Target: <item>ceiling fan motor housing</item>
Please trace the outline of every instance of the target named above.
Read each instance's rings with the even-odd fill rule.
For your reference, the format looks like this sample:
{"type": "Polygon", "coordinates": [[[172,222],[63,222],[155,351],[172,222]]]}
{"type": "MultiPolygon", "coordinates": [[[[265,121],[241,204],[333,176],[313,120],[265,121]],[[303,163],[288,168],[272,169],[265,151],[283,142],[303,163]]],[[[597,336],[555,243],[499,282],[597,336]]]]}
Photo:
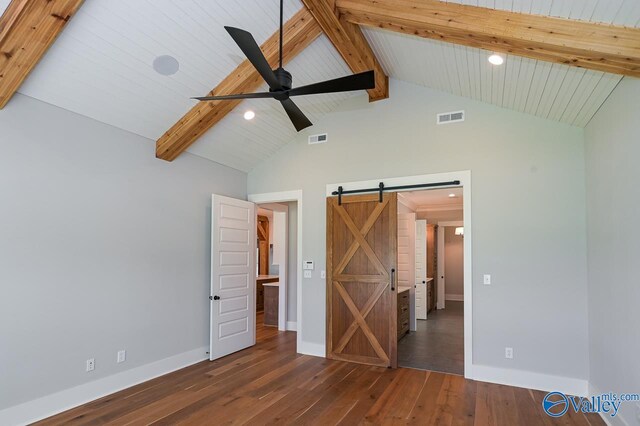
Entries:
{"type": "Polygon", "coordinates": [[[292,75],[287,71],[283,68],[280,67],[273,71],[283,90],[290,90],[292,87],[292,75]]]}

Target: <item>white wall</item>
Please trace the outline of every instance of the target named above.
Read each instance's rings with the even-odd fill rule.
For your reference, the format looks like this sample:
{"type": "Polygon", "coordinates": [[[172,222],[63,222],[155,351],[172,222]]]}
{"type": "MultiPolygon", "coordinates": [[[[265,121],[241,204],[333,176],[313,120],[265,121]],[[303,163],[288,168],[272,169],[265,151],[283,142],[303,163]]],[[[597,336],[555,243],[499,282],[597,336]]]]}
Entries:
{"type": "Polygon", "coordinates": [[[0,410],[20,403],[188,351],[202,349],[202,359],[209,341],[210,203],[212,192],[242,198],[246,196],[246,174],[185,153],[172,164],[155,159],[155,142],[18,94],[0,113],[0,314],[0,410]],[[127,349],[127,362],[116,365],[116,351],[127,349]],[[85,359],[95,358],[95,372],[85,373],[85,359]]]}
{"type": "Polygon", "coordinates": [[[369,104],[364,94],[344,104],[340,110],[327,116],[249,174],[248,188],[250,193],[303,189],[304,204],[303,211],[304,227],[303,258],[317,261],[313,278],[303,280],[302,289],[303,341],[325,345],[325,282],[319,278],[319,271],[325,268],[325,184],[390,177],[464,170],[472,170],[473,260],[474,364],[511,368],[581,379],[588,378],[586,267],[585,184],[583,130],[413,85],[391,80],[390,99],[369,104]],[[466,109],[466,122],[436,127],[435,113],[466,109]],[[308,133],[329,132],[329,143],[320,145],[307,145],[308,133]],[[482,286],[482,273],[493,274],[493,286],[482,286]],[[515,359],[504,359],[504,346],[514,347],[515,359]]]}
{"type": "MultiPolygon", "coordinates": [[[[637,163],[640,158],[640,80],[625,77],[590,123],[585,130],[587,170],[589,295],[590,383],[599,392],[640,392],[640,364],[638,360],[640,352],[640,261],[640,230],[637,225],[640,208],[640,170],[637,163]]],[[[619,415],[630,425],[640,424],[640,420],[636,416],[636,410],[640,410],[640,404],[623,403],[619,415]]]]}

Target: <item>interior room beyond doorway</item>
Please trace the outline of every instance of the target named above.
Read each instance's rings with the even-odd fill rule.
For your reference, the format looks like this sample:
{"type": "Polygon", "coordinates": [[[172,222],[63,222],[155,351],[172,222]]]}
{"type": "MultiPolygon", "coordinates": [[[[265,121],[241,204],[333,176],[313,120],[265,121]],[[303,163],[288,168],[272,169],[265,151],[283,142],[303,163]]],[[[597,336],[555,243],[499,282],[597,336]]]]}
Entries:
{"type": "Polygon", "coordinates": [[[257,204],[256,230],[256,320],[258,328],[265,327],[273,327],[281,331],[295,329],[296,307],[297,223],[297,202],[286,202],[282,203],[273,203],[257,204]]]}
{"type": "Polygon", "coordinates": [[[415,191],[398,193],[398,366],[444,372],[464,375],[464,261],[463,192],[461,187],[415,191]]]}

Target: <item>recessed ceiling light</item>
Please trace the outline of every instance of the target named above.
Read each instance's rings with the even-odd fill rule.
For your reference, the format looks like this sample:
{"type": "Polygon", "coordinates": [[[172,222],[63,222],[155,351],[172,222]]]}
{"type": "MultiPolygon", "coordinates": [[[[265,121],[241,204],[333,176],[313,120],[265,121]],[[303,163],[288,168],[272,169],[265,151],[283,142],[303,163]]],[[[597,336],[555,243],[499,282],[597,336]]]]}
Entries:
{"type": "Polygon", "coordinates": [[[496,65],[500,65],[504,63],[504,58],[500,55],[495,53],[488,57],[488,60],[491,64],[496,65]]]}
{"type": "Polygon", "coordinates": [[[179,69],[179,63],[176,58],[169,55],[162,55],[155,58],[153,62],[153,67],[156,72],[162,75],[168,76],[176,74],[179,69]]]}
{"type": "Polygon", "coordinates": [[[246,120],[252,120],[255,116],[255,112],[251,110],[247,110],[244,114],[245,121],[246,120]]]}
{"type": "Polygon", "coordinates": [[[453,193],[451,193],[447,196],[449,196],[449,198],[453,198],[457,196],[453,193]]]}

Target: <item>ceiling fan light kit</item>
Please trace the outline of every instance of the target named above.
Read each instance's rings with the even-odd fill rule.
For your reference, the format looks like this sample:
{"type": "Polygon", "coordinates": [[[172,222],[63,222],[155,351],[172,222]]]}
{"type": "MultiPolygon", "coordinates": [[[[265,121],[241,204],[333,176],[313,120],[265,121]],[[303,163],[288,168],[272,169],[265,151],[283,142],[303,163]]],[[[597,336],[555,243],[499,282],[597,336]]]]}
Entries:
{"type": "Polygon", "coordinates": [[[292,85],[293,79],[291,74],[283,68],[282,52],[283,36],[283,0],[280,0],[280,38],[279,67],[273,71],[253,36],[248,32],[234,27],[224,26],[227,31],[254,67],[269,86],[269,91],[265,92],[198,97],[192,98],[201,101],[218,101],[246,99],[272,98],[280,102],[297,131],[301,131],[313,124],[290,98],[294,96],[332,93],[371,89],[375,88],[375,78],[373,70],[295,88],[292,85]]]}

